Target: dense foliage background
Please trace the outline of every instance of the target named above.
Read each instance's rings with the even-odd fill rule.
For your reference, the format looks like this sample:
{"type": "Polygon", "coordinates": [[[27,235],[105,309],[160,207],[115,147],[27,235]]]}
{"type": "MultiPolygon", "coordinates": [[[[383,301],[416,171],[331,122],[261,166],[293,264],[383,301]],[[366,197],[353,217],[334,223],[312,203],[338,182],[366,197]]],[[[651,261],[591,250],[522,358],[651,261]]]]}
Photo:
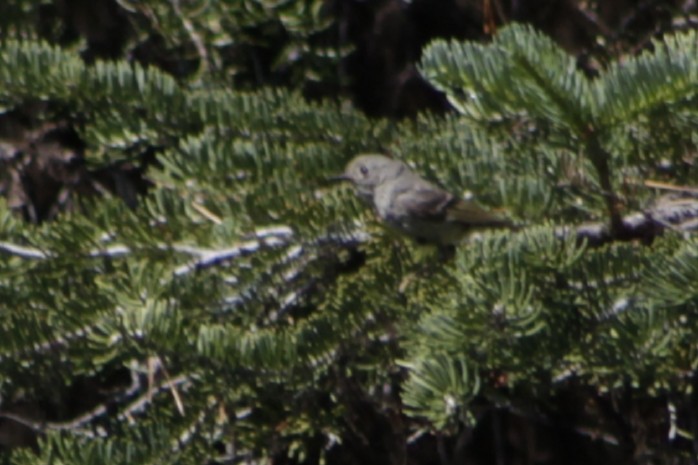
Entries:
{"type": "Polygon", "coordinates": [[[450,0],[290,0],[168,1],[4,0],[0,10],[0,461],[21,464],[70,463],[477,464],[698,463],[698,270],[696,152],[698,138],[698,7],[695,1],[450,0]],[[431,180],[504,211],[523,227],[517,232],[485,232],[460,247],[452,260],[386,232],[347,188],[326,182],[356,153],[372,151],[405,159],[431,180]]]}

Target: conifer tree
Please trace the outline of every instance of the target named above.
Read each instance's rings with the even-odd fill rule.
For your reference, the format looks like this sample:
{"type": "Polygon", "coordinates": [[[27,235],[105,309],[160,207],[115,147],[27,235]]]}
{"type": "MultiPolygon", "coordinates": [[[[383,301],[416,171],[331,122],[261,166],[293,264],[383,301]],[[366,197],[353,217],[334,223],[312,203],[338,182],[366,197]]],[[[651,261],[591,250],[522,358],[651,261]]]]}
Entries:
{"type": "Polygon", "coordinates": [[[351,108],[330,102],[309,103],[296,92],[276,89],[232,91],[213,78],[202,86],[182,83],[161,71],[120,60],[86,62],[75,52],[34,39],[3,41],[0,45],[0,103],[12,111],[36,104],[47,121],[65,120],[84,142],[85,159],[92,168],[156,154],[144,172],[151,187],[136,202],[126,203],[119,195],[75,196],[75,208],[37,225],[23,220],[5,201],[0,210],[0,417],[6,427],[21,428],[32,447],[12,447],[4,457],[14,463],[260,463],[273,457],[281,463],[418,463],[414,446],[434,440],[443,460],[459,464],[473,449],[471,437],[491,423],[493,454],[502,454],[503,436],[516,418],[540,436],[548,427],[601,446],[589,458],[686,462],[695,451],[696,305],[698,301],[698,246],[692,234],[698,209],[693,198],[698,82],[698,37],[691,31],[655,41],[654,49],[614,65],[593,81],[576,70],[574,60],[549,39],[528,27],[513,25],[501,30],[491,44],[435,42],[424,52],[423,75],[446,93],[457,112],[447,117],[428,115],[400,123],[370,120],[351,108]],[[355,153],[380,150],[407,161],[430,179],[492,207],[505,209],[522,227],[518,232],[483,232],[458,248],[453,261],[439,262],[436,252],[388,233],[348,189],[327,182],[355,153]]]}

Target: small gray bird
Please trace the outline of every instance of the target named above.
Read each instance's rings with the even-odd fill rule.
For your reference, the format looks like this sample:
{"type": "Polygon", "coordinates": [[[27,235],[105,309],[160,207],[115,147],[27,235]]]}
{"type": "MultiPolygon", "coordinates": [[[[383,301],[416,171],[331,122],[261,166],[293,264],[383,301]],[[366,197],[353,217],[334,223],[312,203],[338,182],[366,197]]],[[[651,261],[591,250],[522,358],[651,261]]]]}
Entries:
{"type": "Polygon", "coordinates": [[[474,230],[482,228],[500,228],[513,226],[509,220],[493,212],[489,212],[473,202],[462,199],[427,181],[411,170],[404,162],[376,154],[364,154],[357,156],[349,162],[343,174],[333,179],[351,181],[359,197],[374,206],[378,216],[390,226],[415,239],[421,243],[429,243],[441,246],[451,246],[457,244],[468,234],[474,230]]]}

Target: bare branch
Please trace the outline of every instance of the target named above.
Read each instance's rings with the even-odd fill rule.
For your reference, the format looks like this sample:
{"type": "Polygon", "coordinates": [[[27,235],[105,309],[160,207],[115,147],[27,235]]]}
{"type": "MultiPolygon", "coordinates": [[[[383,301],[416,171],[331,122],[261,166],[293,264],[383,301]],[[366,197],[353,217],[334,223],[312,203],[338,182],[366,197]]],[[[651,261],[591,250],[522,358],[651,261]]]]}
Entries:
{"type": "Polygon", "coordinates": [[[5,242],[0,242],[0,251],[4,251],[8,254],[18,256],[22,258],[33,259],[44,259],[50,256],[38,249],[22,246],[5,242]]]}
{"type": "Polygon", "coordinates": [[[668,196],[659,199],[654,205],[642,212],[628,215],[622,218],[623,227],[619,233],[610,231],[605,223],[587,223],[575,228],[565,227],[561,228],[557,231],[558,235],[567,235],[574,232],[579,240],[586,240],[591,245],[596,246],[615,241],[641,240],[645,242],[650,242],[668,229],[681,232],[688,233],[698,230],[698,198],[688,197],[674,197],[668,196]]]}

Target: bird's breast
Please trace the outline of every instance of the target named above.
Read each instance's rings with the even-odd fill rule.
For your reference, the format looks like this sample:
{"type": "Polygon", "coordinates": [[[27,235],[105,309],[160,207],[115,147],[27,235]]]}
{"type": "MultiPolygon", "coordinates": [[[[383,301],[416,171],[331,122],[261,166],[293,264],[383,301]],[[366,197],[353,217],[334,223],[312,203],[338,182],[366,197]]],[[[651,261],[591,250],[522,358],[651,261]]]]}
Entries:
{"type": "Polygon", "coordinates": [[[404,208],[397,200],[398,195],[404,191],[404,189],[400,189],[394,182],[384,182],[375,189],[373,199],[376,212],[381,219],[389,223],[397,223],[399,219],[405,216],[404,208]]]}

